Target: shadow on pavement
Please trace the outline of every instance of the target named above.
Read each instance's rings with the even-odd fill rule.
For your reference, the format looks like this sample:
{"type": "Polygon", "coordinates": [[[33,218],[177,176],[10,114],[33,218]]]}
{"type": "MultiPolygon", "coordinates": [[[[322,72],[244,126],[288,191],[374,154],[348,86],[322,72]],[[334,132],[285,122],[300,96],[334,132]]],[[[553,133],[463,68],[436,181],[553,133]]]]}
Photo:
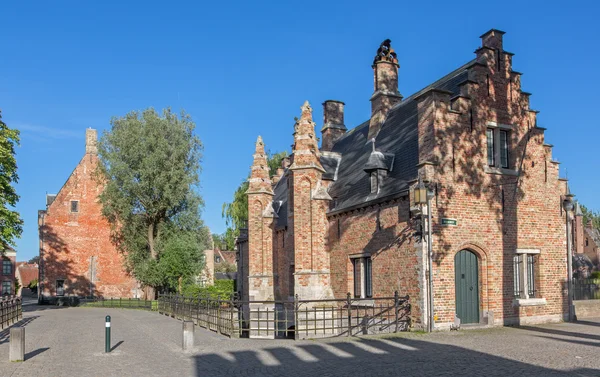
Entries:
{"type": "Polygon", "coordinates": [[[7,328],[0,331],[0,345],[9,341],[10,328],[17,327],[24,327],[28,324],[40,316],[29,316],[31,317],[24,318],[7,328]]]}
{"type": "Polygon", "coordinates": [[[123,343],[125,341],[120,341],[113,346],[112,347],[110,350],[111,352],[113,351],[123,343]]]}
{"type": "Polygon", "coordinates": [[[533,365],[456,346],[404,338],[392,339],[363,339],[346,342],[316,342],[312,344],[301,344],[287,343],[285,347],[273,347],[260,350],[231,351],[227,355],[213,354],[194,355],[196,376],[214,376],[238,374],[252,376],[256,375],[317,376],[419,376],[448,375],[523,376],[599,376],[600,370],[581,368],[575,370],[563,371],[533,365]]]}
{"type": "Polygon", "coordinates": [[[26,361],[36,356],[37,355],[42,353],[48,350],[49,348],[47,347],[43,347],[45,348],[40,348],[36,350],[30,352],[26,354],[25,355],[25,361],[26,361]]]}

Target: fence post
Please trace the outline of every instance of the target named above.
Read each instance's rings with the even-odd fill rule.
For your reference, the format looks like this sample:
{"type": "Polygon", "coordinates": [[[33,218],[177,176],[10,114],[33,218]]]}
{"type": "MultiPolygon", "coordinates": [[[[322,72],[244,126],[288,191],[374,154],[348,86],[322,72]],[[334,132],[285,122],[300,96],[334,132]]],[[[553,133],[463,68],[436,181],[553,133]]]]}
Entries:
{"type": "Polygon", "coordinates": [[[395,331],[393,332],[398,332],[399,310],[399,295],[397,289],[394,293],[394,302],[395,322],[395,331]]]}
{"type": "Polygon", "coordinates": [[[351,295],[349,291],[347,294],[347,314],[348,322],[347,327],[348,325],[348,331],[347,336],[350,337],[351,335],[352,328],[351,319],[351,295]]]}
{"type": "Polygon", "coordinates": [[[220,335],[221,333],[221,296],[219,293],[217,296],[217,331],[220,335]]]}

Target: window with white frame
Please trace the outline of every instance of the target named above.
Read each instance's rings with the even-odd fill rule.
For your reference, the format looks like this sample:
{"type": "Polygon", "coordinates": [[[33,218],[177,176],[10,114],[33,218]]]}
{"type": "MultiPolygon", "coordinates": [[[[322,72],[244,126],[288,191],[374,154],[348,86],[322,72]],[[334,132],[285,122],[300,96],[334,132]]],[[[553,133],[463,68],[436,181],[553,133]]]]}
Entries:
{"type": "Polygon", "coordinates": [[[3,260],[2,267],[2,274],[5,275],[11,275],[12,273],[12,262],[9,260],[3,260]]]}
{"type": "Polygon", "coordinates": [[[370,256],[365,256],[363,257],[353,258],[352,261],[353,266],[354,288],[354,298],[368,298],[372,297],[372,262],[370,256]]]}
{"type": "Polygon", "coordinates": [[[3,281],[2,284],[2,295],[8,295],[12,294],[11,290],[12,286],[10,281],[3,281]]]}
{"type": "Polygon", "coordinates": [[[514,286],[514,294],[515,298],[522,299],[539,298],[536,287],[536,267],[538,260],[539,250],[524,250],[517,250],[517,254],[514,255],[513,260],[514,286]]]}
{"type": "Polygon", "coordinates": [[[488,166],[509,169],[509,131],[507,130],[495,128],[489,128],[486,130],[487,144],[487,158],[488,166]]]}

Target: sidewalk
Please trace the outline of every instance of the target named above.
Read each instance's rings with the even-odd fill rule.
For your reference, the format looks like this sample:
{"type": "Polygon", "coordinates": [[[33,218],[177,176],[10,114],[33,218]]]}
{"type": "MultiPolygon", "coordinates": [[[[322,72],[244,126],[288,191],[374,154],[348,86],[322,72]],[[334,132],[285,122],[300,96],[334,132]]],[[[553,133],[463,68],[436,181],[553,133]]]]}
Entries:
{"type": "Polygon", "coordinates": [[[600,319],[577,323],[566,323],[536,327],[487,329],[429,334],[405,333],[393,337],[347,338],[312,341],[229,339],[196,327],[196,351],[188,354],[181,352],[182,323],[154,312],[127,309],[75,308],[28,305],[22,324],[26,329],[26,361],[21,363],[8,363],[9,344],[7,331],[0,332],[0,376],[243,376],[311,376],[322,377],[345,376],[448,376],[456,375],[473,376],[600,376],[600,359],[597,355],[600,345],[600,319]],[[104,354],[104,319],[107,314],[112,316],[112,353],[104,354]]]}

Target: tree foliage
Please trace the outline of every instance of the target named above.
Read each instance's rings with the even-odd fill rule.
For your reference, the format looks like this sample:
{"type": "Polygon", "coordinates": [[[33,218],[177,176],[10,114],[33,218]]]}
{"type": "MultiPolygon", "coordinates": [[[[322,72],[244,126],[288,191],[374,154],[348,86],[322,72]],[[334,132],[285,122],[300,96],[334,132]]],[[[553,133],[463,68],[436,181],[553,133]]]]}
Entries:
{"type": "Polygon", "coordinates": [[[37,255],[33,257],[27,262],[30,264],[39,264],[40,257],[38,256],[40,255],[37,255]]]}
{"type": "Polygon", "coordinates": [[[598,229],[600,230],[600,211],[596,211],[588,209],[587,207],[581,204],[580,205],[583,215],[583,221],[586,225],[591,223],[593,228],[598,229]]]}
{"type": "Polygon", "coordinates": [[[2,120],[0,112],[0,244],[15,246],[15,239],[21,237],[23,222],[20,215],[14,208],[19,200],[14,184],[18,182],[17,165],[15,155],[15,147],[20,145],[19,131],[8,127],[2,120]]]}
{"type": "MultiPolygon", "coordinates": [[[[248,181],[244,180],[234,193],[232,202],[223,204],[222,211],[223,218],[225,218],[227,227],[226,232],[219,236],[220,243],[227,247],[223,250],[233,250],[235,243],[235,239],[239,234],[239,230],[245,226],[248,218],[248,199],[246,193],[248,189],[248,181]]],[[[269,168],[270,176],[274,176],[280,167],[284,158],[288,156],[287,151],[283,151],[272,154],[268,151],[267,156],[267,161],[269,168]]]]}
{"type": "Polygon", "coordinates": [[[198,137],[194,135],[195,123],[183,111],[179,117],[168,109],[159,114],[151,108],[141,112],[133,111],[123,117],[111,119],[112,130],[103,134],[98,147],[100,161],[98,178],[106,184],[100,196],[104,215],[112,226],[113,240],[125,256],[125,265],[130,273],[145,286],[177,289],[183,279],[193,279],[201,271],[203,260],[203,250],[211,245],[210,233],[200,218],[201,198],[197,192],[198,187],[202,145],[198,137]]]}

